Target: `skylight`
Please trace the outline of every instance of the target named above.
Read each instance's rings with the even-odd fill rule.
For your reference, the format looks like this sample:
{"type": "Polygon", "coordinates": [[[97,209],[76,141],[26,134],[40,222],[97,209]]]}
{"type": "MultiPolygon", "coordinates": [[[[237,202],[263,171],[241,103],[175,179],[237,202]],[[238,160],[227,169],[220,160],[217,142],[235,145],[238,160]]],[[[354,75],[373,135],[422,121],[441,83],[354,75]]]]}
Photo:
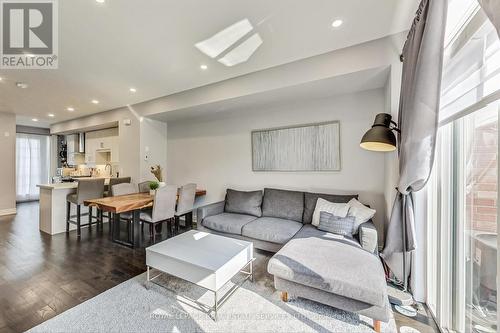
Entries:
{"type": "Polygon", "coordinates": [[[232,25],[217,33],[211,37],[205,40],[195,44],[195,45],[199,50],[207,55],[212,58],[215,58],[231,46],[248,33],[253,30],[253,26],[251,24],[248,19],[244,19],[232,25]]]}
{"type": "Polygon", "coordinates": [[[195,44],[195,47],[208,56],[214,59],[220,58],[217,61],[226,66],[230,67],[247,61],[255,52],[259,48],[263,41],[258,33],[253,33],[249,38],[243,38],[255,29],[248,19],[243,19],[222,30],[211,37],[195,44]]]}

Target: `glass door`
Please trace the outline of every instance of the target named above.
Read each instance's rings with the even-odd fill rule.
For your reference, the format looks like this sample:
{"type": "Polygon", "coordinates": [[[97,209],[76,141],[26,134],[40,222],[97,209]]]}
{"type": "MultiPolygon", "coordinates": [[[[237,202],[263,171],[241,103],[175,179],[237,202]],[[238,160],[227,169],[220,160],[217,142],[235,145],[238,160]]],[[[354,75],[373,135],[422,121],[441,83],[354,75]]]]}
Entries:
{"type": "Polygon", "coordinates": [[[467,116],[461,120],[458,130],[459,135],[457,139],[459,149],[457,153],[458,170],[457,177],[457,215],[455,231],[456,237],[454,254],[456,266],[455,273],[455,285],[458,291],[455,298],[454,325],[456,329],[462,332],[497,332],[497,258],[498,160],[498,107],[496,103],[467,116]]]}

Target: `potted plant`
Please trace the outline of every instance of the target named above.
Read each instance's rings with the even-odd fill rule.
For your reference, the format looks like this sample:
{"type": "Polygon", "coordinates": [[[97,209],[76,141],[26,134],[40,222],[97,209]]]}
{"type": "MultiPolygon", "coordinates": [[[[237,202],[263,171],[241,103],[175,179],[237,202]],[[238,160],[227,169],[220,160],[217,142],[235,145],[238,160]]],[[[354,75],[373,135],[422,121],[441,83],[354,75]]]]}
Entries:
{"type": "Polygon", "coordinates": [[[159,182],[155,181],[151,181],[149,184],[150,191],[150,195],[155,195],[156,190],[160,187],[160,186],[159,182]]]}

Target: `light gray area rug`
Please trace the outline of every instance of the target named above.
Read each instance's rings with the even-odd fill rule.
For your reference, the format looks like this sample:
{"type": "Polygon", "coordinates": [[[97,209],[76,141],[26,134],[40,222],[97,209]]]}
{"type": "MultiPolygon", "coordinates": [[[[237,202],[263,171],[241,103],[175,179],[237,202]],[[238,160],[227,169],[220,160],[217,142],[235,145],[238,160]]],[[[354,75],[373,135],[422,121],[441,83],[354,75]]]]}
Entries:
{"type": "MultiPolygon", "coordinates": [[[[142,274],[123,283],[33,328],[28,332],[249,332],[373,332],[371,319],[300,298],[292,298],[288,303],[281,302],[278,292],[274,289],[272,277],[267,272],[267,263],[270,257],[265,252],[255,252],[256,260],[254,264],[254,283],[248,280],[223,304],[218,313],[218,321],[214,320],[196,304],[187,300],[186,297],[208,305],[213,305],[213,293],[172,276],[162,275],[157,281],[169,289],[164,288],[152,283],[146,283],[146,273],[142,274]]],[[[396,332],[395,320],[391,319],[389,323],[382,323],[382,332],[396,332]]],[[[238,283],[243,277],[238,277],[228,284],[228,289],[233,283],[238,283]]]]}

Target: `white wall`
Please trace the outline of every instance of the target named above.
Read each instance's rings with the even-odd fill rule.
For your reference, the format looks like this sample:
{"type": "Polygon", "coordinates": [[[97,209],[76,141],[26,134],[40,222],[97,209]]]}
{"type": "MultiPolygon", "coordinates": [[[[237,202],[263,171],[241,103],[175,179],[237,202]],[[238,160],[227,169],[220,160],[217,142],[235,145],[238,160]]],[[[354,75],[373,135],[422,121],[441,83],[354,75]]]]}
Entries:
{"type": "Polygon", "coordinates": [[[0,161],[0,211],[0,215],[10,214],[16,212],[16,173],[15,169],[16,165],[16,114],[0,113],[0,152],[2,153],[2,157],[0,161]]]}
{"type": "Polygon", "coordinates": [[[151,173],[150,170],[151,166],[160,165],[163,170],[163,177],[166,178],[167,156],[167,123],[146,118],[142,118],[140,125],[140,181],[151,180],[157,180],[151,173]]]}
{"type": "Polygon", "coordinates": [[[218,201],[224,198],[225,189],[229,187],[241,189],[261,189],[265,187],[272,187],[338,193],[360,193],[360,200],[375,208],[377,212],[375,223],[382,231],[385,218],[384,183],[384,154],[365,151],[358,146],[361,137],[373,122],[374,117],[377,113],[384,112],[385,96],[382,89],[291,104],[283,104],[264,108],[258,107],[251,109],[209,115],[205,117],[168,123],[168,182],[180,185],[189,182],[196,182],[198,187],[207,189],[207,196],[197,204],[202,204],[218,201]],[[250,132],[254,129],[266,128],[326,121],[339,119],[341,126],[341,146],[342,172],[252,172],[251,167],[251,145],[250,132]]]}

